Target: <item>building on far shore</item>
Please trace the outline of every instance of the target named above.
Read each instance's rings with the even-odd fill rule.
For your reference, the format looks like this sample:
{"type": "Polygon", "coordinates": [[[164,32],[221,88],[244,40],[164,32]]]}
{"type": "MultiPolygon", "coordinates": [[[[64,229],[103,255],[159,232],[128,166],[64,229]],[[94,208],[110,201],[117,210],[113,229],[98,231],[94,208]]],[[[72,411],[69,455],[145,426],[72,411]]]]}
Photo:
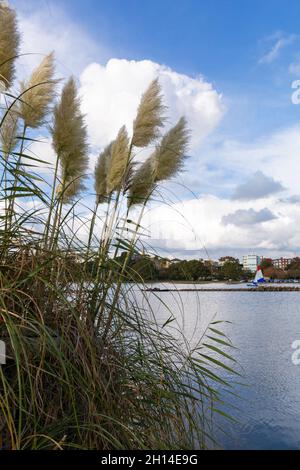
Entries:
{"type": "Polygon", "coordinates": [[[220,258],[219,259],[219,266],[221,266],[221,267],[226,263],[228,262],[239,263],[239,260],[238,259],[231,256],[224,256],[220,258]]]}
{"type": "Polygon", "coordinates": [[[200,259],[200,260],[206,267],[211,268],[218,268],[220,266],[218,261],[217,260],[207,259],[200,259]]]}
{"type": "Polygon", "coordinates": [[[171,265],[177,263],[181,261],[181,260],[177,258],[171,259],[167,258],[163,258],[156,256],[152,257],[149,258],[153,261],[153,262],[156,268],[159,270],[169,269],[171,265]]]}
{"type": "Polygon", "coordinates": [[[243,256],[243,263],[242,261],[243,267],[244,269],[253,272],[255,272],[260,264],[262,260],[262,257],[254,254],[251,254],[243,256]]]}
{"type": "Polygon", "coordinates": [[[285,270],[293,260],[292,258],[286,258],[280,257],[282,258],[274,259],[272,261],[272,265],[273,263],[274,268],[281,269],[285,270]]]}

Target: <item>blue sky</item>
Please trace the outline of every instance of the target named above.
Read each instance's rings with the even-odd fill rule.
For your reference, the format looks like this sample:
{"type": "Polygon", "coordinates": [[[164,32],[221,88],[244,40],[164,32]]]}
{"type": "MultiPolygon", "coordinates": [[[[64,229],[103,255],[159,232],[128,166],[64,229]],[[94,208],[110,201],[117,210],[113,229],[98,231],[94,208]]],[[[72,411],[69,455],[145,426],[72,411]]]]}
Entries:
{"type": "Polygon", "coordinates": [[[68,17],[83,28],[95,42],[106,46],[108,51],[104,60],[114,57],[138,60],[149,59],[169,66],[179,72],[193,76],[203,74],[224,96],[231,104],[226,120],[221,124],[225,132],[231,132],[236,135],[253,136],[286,123],[292,123],[299,115],[299,109],[291,105],[290,99],[292,79],[298,78],[289,72],[289,64],[295,61],[300,61],[300,36],[299,25],[300,3],[296,1],[272,0],[169,0],[39,0],[28,1],[20,0],[16,3],[28,12],[32,12],[33,8],[38,8],[52,15],[54,8],[58,6],[64,10],[68,17]],[[275,58],[268,63],[259,63],[260,59],[271,50],[280,39],[291,37],[291,42],[281,48],[275,58]]]}
{"type": "Polygon", "coordinates": [[[170,122],[178,118],[180,113],[186,114],[193,132],[194,138],[186,171],[179,181],[194,192],[194,196],[188,191],[175,185],[167,187],[182,199],[183,203],[173,203],[175,212],[182,210],[193,228],[192,235],[179,228],[180,222],[161,207],[155,207],[148,222],[154,227],[156,222],[160,228],[152,237],[158,245],[174,253],[198,251],[204,243],[214,255],[225,251],[236,254],[257,250],[262,254],[298,254],[300,250],[299,170],[300,146],[300,106],[292,103],[292,82],[300,78],[300,5],[299,1],[267,0],[142,0],[15,0],[24,32],[24,52],[56,50],[62,74],[74,73],[78,78],[83,99],[83,109],[87,116],[94,156],[116,131],[122,120],[129,126],[138,102],[137,97],[156,73],[160,78],[170,110],[170,122]],[[169,220],[165,228],[163,220],[169,220]]]}
{"type": "Polygon", "coordinates": [[[262,2],[258,0],[183,0],[112,0],[108,1],[94,0],[61,0],[57,1],[41,0],[35,3],[48,9],[51,15],[51,4],[63,6],[71,19],[80,23],[93,37],[95,41],[106,42],[117,56],[138,59],[147,58],[163,63],[167,63],[181,72],[193,74],[202,73],[204,69],[208,75],[217,76],[223,81],[239,80],[249,72],[258,53],[258,41],[276,31],[295,32],[299,26],[298,17],[300,10],[299,2],[291,0],[287,1],[271,0],[262,2]]]}
{"type": "Polygon", "coordinates": [[[219,90],[230,105],[226,118],[222,123],[219,131],[231,135],[248,138],[262,134],[277,127],[292,123],[299,117],[299,109],[290,103],[291,83],[297,76],[289,73],[289,64],[300,60],[300,36],[299,25],[300,5],[298,1],[268,0],[264,1],[236,0],[113,0],[109,1],[93,0],[35,0],[35,4],[52,14],[53,6],[58,5],[64,9],[70,19],[79,24],[96,43],[104,44],[108,51],[105,58],[109,60],[110,56],[137,60],[148,59],[167,65],[179,72],[193,76],[201,74],[219,90]],[[259,62],[283,37],[292,40],[281,48],[273,61],[263,63],[259,62]]]}
{"type": "MultiPolygon", "coordinates": [[[[141,60],[146,58],[169,66],[181,73],[192,75],[202,74],[220,90],[227,99],[236,101],[237,112],[242,113],[245,123],[243,132],[238,125],[236,131],[245,135],[266,130],[275,125],[282,126],[285,120],[292,121],[300,111],[292,106],[289,99],[292,78],[288,71],[289,61],[297,60],[297,56],[300,52],[300,36],[282,48],[272,63],[258,64],[261,57],[269,51],[280,38],[299,34],[300,3],[296,1],[270,0],[263,1],[237,0],[142,0],[113,0],[109,1],[93,0],[61,0],[54,2],[64,7],[70,17],[84,28],[96,42],[106,44],[114,57],[141,60]],[[283,122],[282,107],[286,114],[283,122]],[[246,106],[248,113],[244,113],[246,106]]],[[[51,0],[36,2],[43,5],[51,11],[51,0]]],[[[239,119],[240,115],[231,117],[234,125],[239,119]]]]}

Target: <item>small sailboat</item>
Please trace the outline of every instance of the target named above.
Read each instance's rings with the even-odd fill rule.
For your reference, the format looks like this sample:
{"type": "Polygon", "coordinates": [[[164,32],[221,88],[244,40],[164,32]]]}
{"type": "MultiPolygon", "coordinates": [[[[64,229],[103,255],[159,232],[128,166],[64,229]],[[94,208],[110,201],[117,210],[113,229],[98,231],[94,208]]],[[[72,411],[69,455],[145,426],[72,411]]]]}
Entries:
{"type": "Polygon", "coordinates": [[[258,266],[257,269],[255,276],[255,278],[251,282],[247,284],[247,286],[252,287],[257,287],[259,284],[267,282],[265,280],[260,266],[258,266]]]}

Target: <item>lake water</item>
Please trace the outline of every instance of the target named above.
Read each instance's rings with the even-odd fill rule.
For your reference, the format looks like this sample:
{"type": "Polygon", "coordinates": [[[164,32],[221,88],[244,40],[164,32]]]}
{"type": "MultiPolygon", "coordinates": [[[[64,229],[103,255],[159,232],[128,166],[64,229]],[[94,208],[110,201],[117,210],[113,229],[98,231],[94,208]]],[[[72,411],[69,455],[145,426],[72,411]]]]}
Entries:
{"type": "MultiPolygon", "coordinates": [[[[238,362],[243,378],[243,385],[235,385],[235,391],[240,397],[230,399],[232,404],[239,407],[239,410],[230,410],[230,414],[239,420],[239,424],[226,423],[226,435],[222,434],[218,437],[222,447],[226,449],[300,449],[300,367],[293,364],[291,357],[294,351],[291,346],[295,340],[300,340],[300,292],[167,292],[163,293],[146,293],[158,318],[166,319],[170,314],[159,299],[163,300],[178,320],[179,327],[183,330],[190,342],[198,341],[205,326],[212,320],[228,320],[233,323],[225,325],[227,335],[238,350],[233,353],[238,362]]],[[[184,284],[176,284],[177,288],[198,287],[217,287],[213,284],[195,286],[184,284]]],[[[155,285],[161,287],[176,287],[169,284],[155,285]]],[[[233,287],[219,284],[218,287],[233,287]]]]}

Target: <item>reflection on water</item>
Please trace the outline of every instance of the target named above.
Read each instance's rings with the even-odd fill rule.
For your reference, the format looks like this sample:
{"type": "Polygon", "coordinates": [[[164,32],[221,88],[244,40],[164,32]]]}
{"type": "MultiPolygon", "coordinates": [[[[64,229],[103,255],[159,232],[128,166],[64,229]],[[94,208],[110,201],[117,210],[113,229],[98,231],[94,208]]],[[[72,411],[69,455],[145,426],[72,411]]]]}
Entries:
{"type": "MultiPolygon", "coordinates": [[[[147,293],[158,319],[166,320],[171,314],[159,299],[163,300],[178,320],[178,324],[191,343],[196,342],[211,319],[228,320],[233,323],[226,325],[226,333],[238,349],[235,354],[243,373],[243,381],[248,386],[236,385],[235,390],[241,399],[230,398],[231,403],[239,407],[241,411],[231,409],[230,413],[238,419],[240,424],[226,424],[226,434],[218,437],[225,449],[300,449],[300,366],[295,366],[291,360],[293,340],[300,339],[300,292],[181,292],[147,293]]],[[[175,287],[187,287],[187,284],[181,285],[175,287]]]]}

